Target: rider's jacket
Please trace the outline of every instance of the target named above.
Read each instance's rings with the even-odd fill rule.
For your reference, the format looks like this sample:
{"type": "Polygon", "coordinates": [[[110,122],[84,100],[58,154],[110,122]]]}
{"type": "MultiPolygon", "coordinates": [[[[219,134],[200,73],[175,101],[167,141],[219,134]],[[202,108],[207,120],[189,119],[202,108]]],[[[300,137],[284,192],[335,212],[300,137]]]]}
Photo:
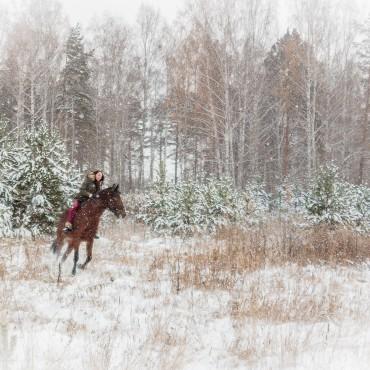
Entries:
{"type": "Polygon", "coordinates": [[[78,201],[83,202],[90,198],[90,194],[94,194],[100,190],[101,190],[102,185],[101,181],[99,184],[97,181],[93,180],[87,175],[84,180],[84,181],[81,186],[79,191],[75,196],[74,198],[80,200],[78,201]]]}

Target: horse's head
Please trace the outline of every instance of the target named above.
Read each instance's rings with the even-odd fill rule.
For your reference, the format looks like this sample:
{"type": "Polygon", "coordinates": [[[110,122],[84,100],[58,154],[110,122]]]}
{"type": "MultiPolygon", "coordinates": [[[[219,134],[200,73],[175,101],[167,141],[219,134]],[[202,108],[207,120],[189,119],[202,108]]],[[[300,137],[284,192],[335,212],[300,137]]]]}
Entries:
{"type": "Polygon", "coordinates": [[[99,197],[104,198],[105,204],[108,209],[113,212],[116,217],[120,217],[124,218],[126,215],[125,207],[124,206],[121,198],[121,194],[119,190],[119,185],[113,185],[112,187],[105,189],[104,190],[100,192],[101,196],[99,197]]]}

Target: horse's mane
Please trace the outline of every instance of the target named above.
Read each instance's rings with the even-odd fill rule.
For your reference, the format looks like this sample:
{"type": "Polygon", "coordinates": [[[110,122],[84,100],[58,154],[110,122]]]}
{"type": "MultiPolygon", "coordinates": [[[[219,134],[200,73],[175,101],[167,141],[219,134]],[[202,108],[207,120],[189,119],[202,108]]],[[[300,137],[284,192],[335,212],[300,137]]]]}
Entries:
{"type": "MultiPolygon", "coordinates": [[[[120,194],[120,192],[118,190],[118,186],[114,184],[112,186],[104,189],[100,190],[96,193],[94,193],[100,196],[98,197],[116,193],[120,194]]],[[[86,201],[82,203],[81,208],[84,208],[90,204],[98,198],[95,197],[93,197],[86,200],[86,201]]]]}
{"type": "MultiPolygon", "coordinates": [[[[113,186],[100,190],[96,193],[94,194],[98,194],[100,196],[108,195],[109,193],[113,193],[113,186]]],[[[88,199],[81,204],[81,208],[84,208],[90,204],[92,204],[92,202],[97,200],[97,198],[93,196],[93,197],[88,199]]]]}
{"type": "Polygon", "coordinates": [[[102,195],[111,193],[115,193],[115,192],[119,193],[118,189],[118,185],[114,184],[112,186],[98,191],[97,194],[102,195]]]}

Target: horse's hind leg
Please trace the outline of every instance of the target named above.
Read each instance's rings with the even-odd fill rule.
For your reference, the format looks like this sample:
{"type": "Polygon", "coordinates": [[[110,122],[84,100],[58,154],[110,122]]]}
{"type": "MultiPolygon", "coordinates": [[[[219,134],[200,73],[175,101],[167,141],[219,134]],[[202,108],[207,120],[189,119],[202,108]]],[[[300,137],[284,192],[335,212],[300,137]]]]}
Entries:
{"type": "Polygon", "coordinates": [[[82,269],[85,269],[86,265],[91,261],[92,257],[92,252],[93,240],[89,240],[91,241],[87,241],[86,249],[87,255],[85,262],[82,265],[78,266],[82,269]]]}
{"type": "Polygon", "coordinates": [[[58,232],[57,238],[53,241],[53,242],[51,246],[51,251],[58,256],[56,257],[59,258],[63,244],[63,237],[60,236],[58,232]]]}
{"type": "Polygon", "coordinates": [[[68,256],[71,252],[73,250],[73,246],[71,244],[71,243],[69,244],[67,249],[63,255],[63,256],[60,262],[59,263],[59,267],[58,282],[60,281],[61,273],[61,267],[63,263],[64,263],[68,256]]]}

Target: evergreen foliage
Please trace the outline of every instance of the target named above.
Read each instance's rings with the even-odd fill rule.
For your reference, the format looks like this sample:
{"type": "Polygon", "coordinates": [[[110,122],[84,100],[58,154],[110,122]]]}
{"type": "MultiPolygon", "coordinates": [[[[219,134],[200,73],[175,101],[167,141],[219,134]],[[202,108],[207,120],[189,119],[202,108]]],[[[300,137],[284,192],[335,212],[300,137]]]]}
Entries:
{"type": "Polygon", "coordinates": [[[271,197],[271,202],[270,207],[273,212],[278,214],[287,216],[291,214],[304,214],[306,210],[305,209],[305,205],[306,195],[298,186],[292,185],[284,184],[281,186],[277,187],[276,191],[273,197],[271,197]]]}
{"type": "Polygon", "coordinates": [[[8,126],[6,120],[0,120],[0,237],[7,237],[13,235],[12,222],[12,207],[14,191],[10,177],[10,173],[13,168],[17,168],[20,159],[18,150],[14,149],[14,143],[8,133],[8,126]]]}
{"type": "Polygon", "coordinates": [[[1,217],[3,225],[3,233],[9,235],[13,232],[20,234],[30,233],[34,235],[52,232],[57,217],[70,199],[77,188],[77,176],[68,159],[64,145],[58,135],[50,132],[45,124],[41,125],[28,133],[22,147],[4,147],[1,151],[0,171],[1,181],[0,190],[5,200],[1,207],[1,217]]]}
{"type": "Polygon", "coordinates": [[[264,185],[257,181],[253,181],[248,183],[243,191],[243,195],[246,215],[252,220],[256,220],[264,215],[269,211],[270,203],[270,197],[264,189],[264,185]]]}
{"type": "Polygon", "coordinates": [[[137,219],[142,221],[147,224],[151,225],[153,230],[158,231],[168,229],[173,227],[173,216],[175,212],[175,187],[166,181],[164,168],[162,165],[160,168],[159,179],[154,183],[150,192],[146,194],[142,205],[137,216],[137,219]]]}
{"type": "Polygon", "coordinates": [[[162,233],[170,232],[179,235],[191,235],[195,232],[205,231],[212,232],[223,225],[235,223],[243,226],[266,220],[268,216],[300,217],[296,220],[306,221],[310,224],[316,224],[325,223],[331,226],[342,225],[362,231],[370,231],[370,189],[365,186],[358,186],[345,182],[340,178],[338,168],[332,165],[321,168],[307,193],[303,192],[299,187],[284,185],[272,196],[265,191],[263,184],[253,180],[241,191],[234,188],[231,179],[209,179],[203,183],[189,182],[183,182],[175,185],[166,181],[163,174],[154,184],[139,208],[137,219],[151,226],[154,231],[162,233]]]}
{"type": "Polygon", "coordinates": [[[311,219],[315,222],[320,223],[339,224],[345,221],[342,216],[345,212],[343,198],[344,200],[344,193],[345,189],[340,181],[338,173],[338,167],[331,165],[320,168],[315,180],[312,185],[310,191],[307,195],[306,200],[306,208],[311,219]]]}
{"type": "Polygon", "coordinates": [[[326,223],[332,225],[345,225],[351,227],[356,227],[362,230],[369,230],[370,204],[370,189],[362,185],[358,186],[349,183],[340,178],[338,168],[333,165],[329,165],[320,168],[316,178],[312,185],[310,190],[306,197],[306,202],[305,204],[309,220],[315,223],[326,223]]]}
{"type": "Polygon", "coordinates": [[[155,232],[170,232],[180,235],[190,235],[197,231],[203,231],[213,232],[220,226],[232,223],[256,221],[268,208],[268,196],[260,187],[256,187],[254,192],[239,192],[234,188],[230,179],[208,179],[205,183],[183,182],[175,185],[166,181],[160,177],[146,197],[136,218],[151,226],[155,232]],[[251,203],[255,204],[253,210],[247,208],[251,203]]]}
{"type": "Polygon", "coordinates": [[[235,222],[240,219],[242,212],[242,208],[240,208],[239,195],[234,189],[230,179],[225,178],[220,180],[212,179],[208,179],[205,184],[199,186],[199,204],[198,211],[200,220],[199,224],[207,230],[210,231],[214,231],[217,227],[230,222],[235,222]]]}
{"type": "Polygon", "coordinates": [[[82,169],[82,163],[91,162],[92,158],[91,144],[95,133],[94,129],[95,115],[90,79],[91,73],[89,65],[89,58],[93,55],[84,51],[83,39],[79,24],[71,29],[66,45],[66,63],[61,75],[60,88],[57,104],[58,113],[62,115],[68,127],[71,147],[73,157],[76,158],[82,169]]]}

